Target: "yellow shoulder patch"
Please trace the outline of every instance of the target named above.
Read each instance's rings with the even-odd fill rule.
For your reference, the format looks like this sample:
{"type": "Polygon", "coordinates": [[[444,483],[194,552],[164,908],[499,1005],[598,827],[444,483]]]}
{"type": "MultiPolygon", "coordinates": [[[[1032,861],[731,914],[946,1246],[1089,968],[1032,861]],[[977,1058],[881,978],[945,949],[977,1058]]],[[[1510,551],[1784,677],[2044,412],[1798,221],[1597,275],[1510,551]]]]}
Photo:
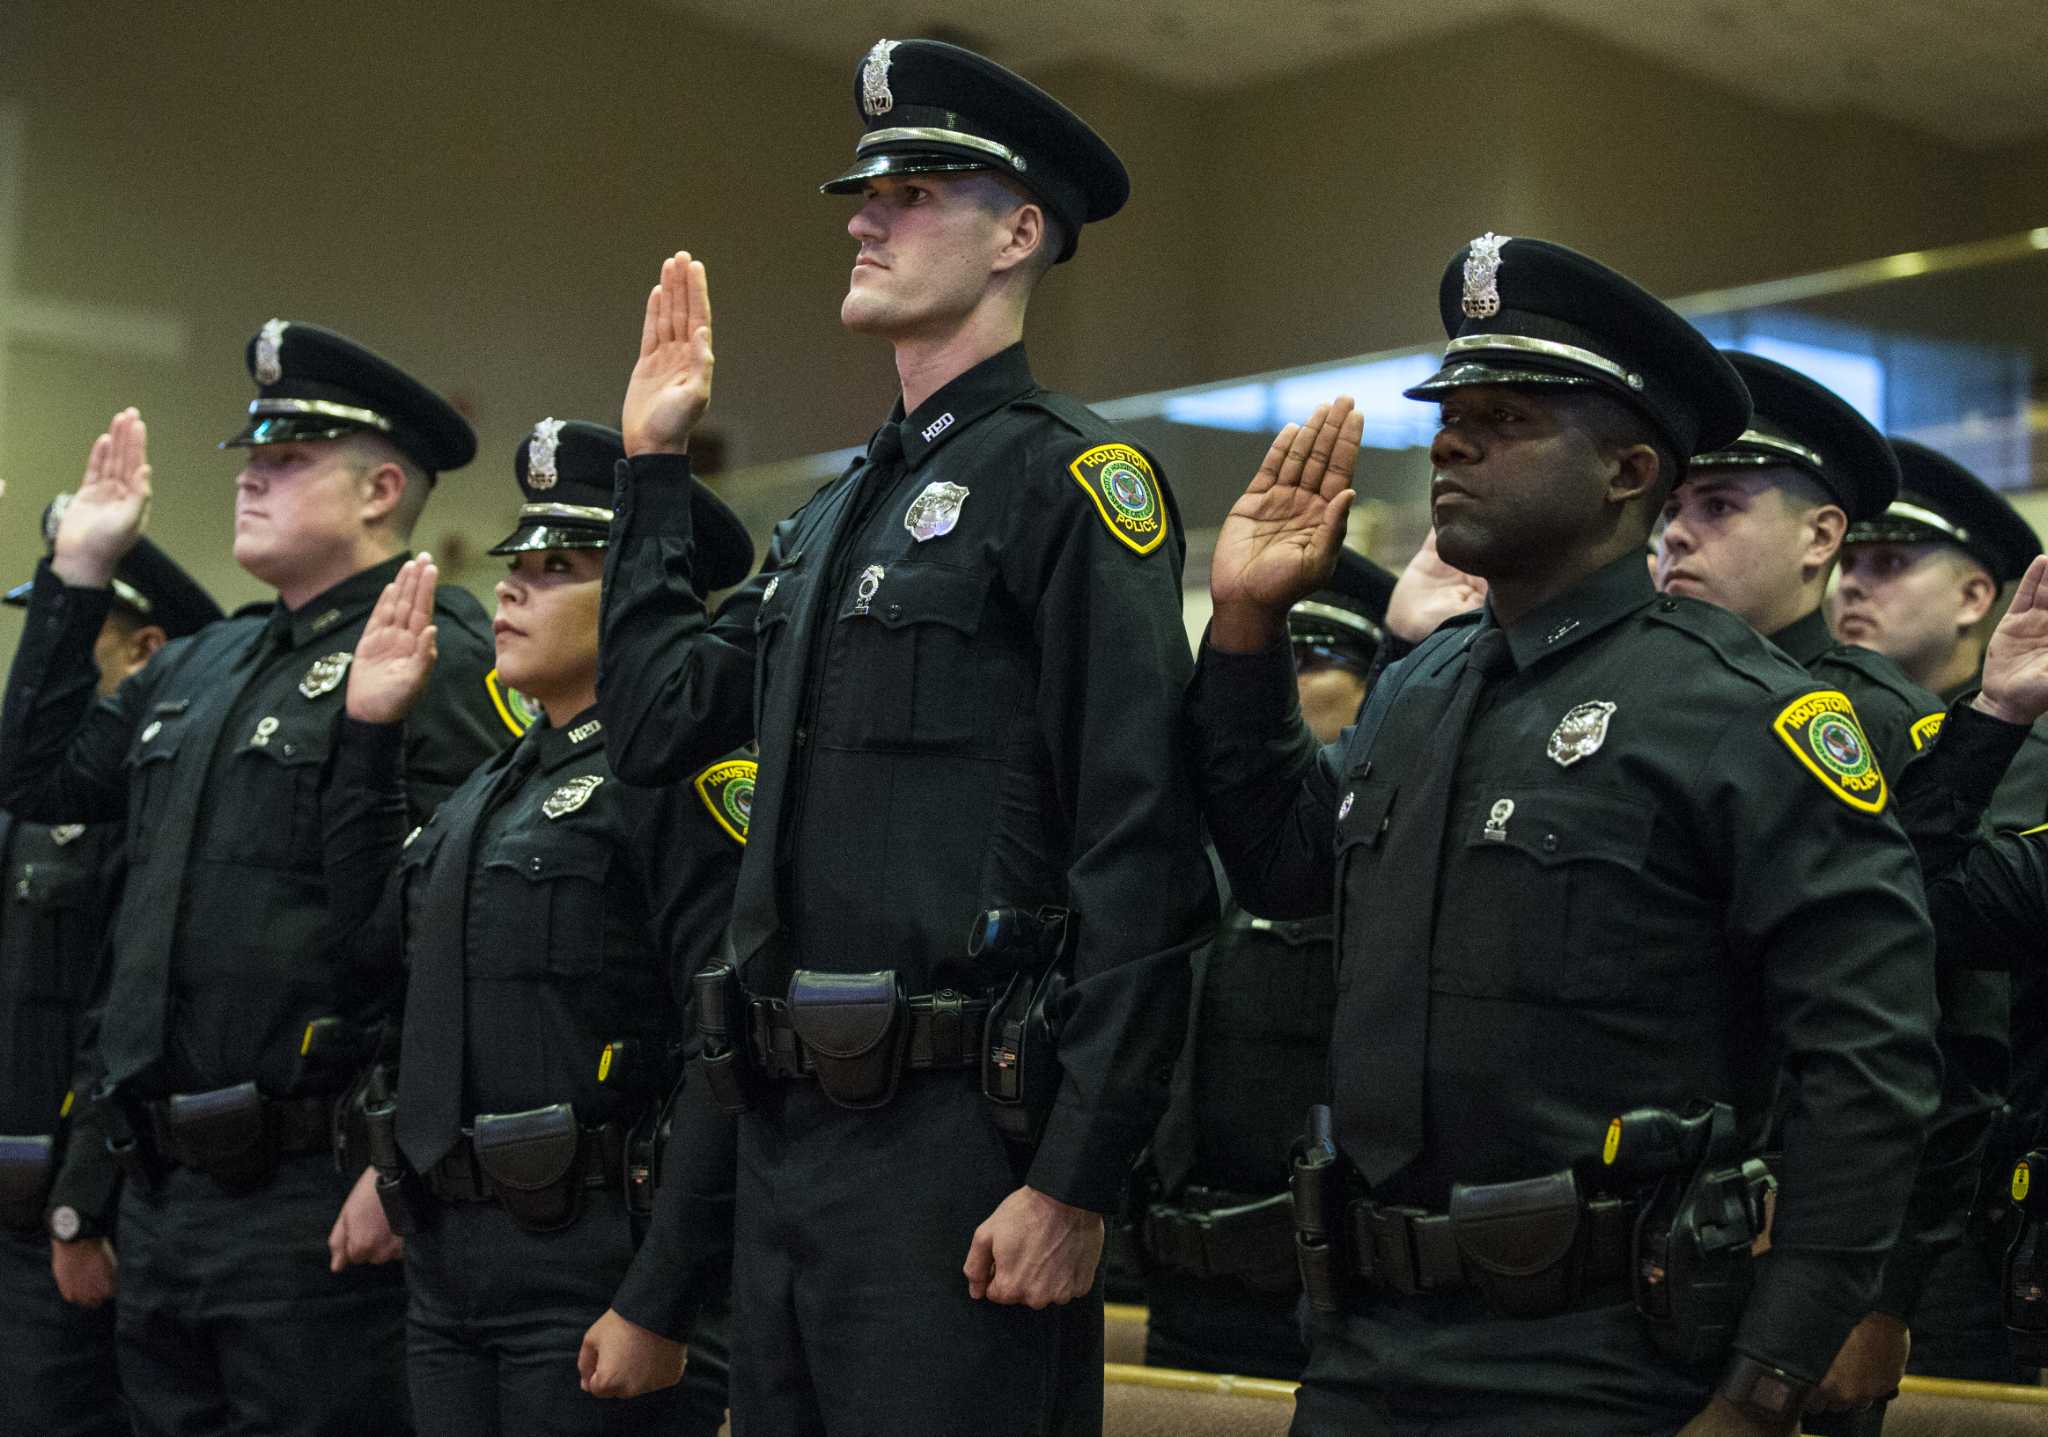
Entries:
{"type": "Polygon", "coordinates": [[[1938,735],[1945,721],[1946,713],[1942,711],[1929,714],[1915,721],[1911,726],[1909,732],[1916,751],[1924,750],[1938,735]]]}
{"type": "Polygon", "coordinates": [[[1070,473],[1090,497],[1108,530],[1121,542],[1142,556],[1159,547],[1167,531],[1165,502],[1156,477],[1146,457],[1134,447],[1121,444],[1104,444],[1088,449],[1070,464],[1070,473]]]}
{"type": "Polygon", "coordinates": [[[542,716],[538,706],[530,698],[501,682],[498,671],[495,667],[485,675],[485,684],[495,710],[515,738],[521,736],[542,716]]]}
{"type": "Polygon", "coordinates": [[[1847,696],[1839,691],[1822,691],[1800,697],[1781,711],[1771,726],[1800,762],[1831,792],[1852,808],[1874,814],[1883,812],[1889,795],[1885,780],[1847,696]]]}
{"type": "Polygon", "coordinates": [[[713,764],[696,776],[693,785],[715,821],[739,844],[746,845],[758,765],[753,759],[726,759],[713,764]]]}

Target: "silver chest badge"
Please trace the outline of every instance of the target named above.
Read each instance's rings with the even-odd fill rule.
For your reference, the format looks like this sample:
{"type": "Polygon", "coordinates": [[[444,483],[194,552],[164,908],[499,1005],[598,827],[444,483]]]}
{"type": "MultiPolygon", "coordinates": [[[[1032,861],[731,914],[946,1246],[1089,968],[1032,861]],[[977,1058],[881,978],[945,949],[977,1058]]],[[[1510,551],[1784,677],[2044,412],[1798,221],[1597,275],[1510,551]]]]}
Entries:
{"type": "Polygon", "coordinates": [[[1510,238],[1489,232],[1470,242],[1463,266],[1462,312],[1470,318],[1486,318],[1498,313],[1501,307],[1498,285],[1498,272],[1502,258],[1501,249],[1510,238]]]}
{"type": "Polygon", "coordinates": [[[83,835],[86,830],[83,824],[70,823],[53,826],[48,832],[53,843],[59,847],[66,846],[83,835]]]}
{"type": "Polygon", "coordinates": [[[855,614],[864,615],[870,613],[870,605],[885,575],[883,565],[871,564],[864,569],[859,579],[857,589],[857,600],[853,610],[855,614]]]}
{"type": "Polygon", "coordinates": [[[543,815],[550,820],[558,819],[583,807],[604,780],[603,775],[583,775],[572,779],[556,789],[542,804],[543,815]]]}
{"type": "Polygon", "coordinates": [[[536,424],[528,444],[528,461],[527,484],[532,490],[545,491],[554,487],[558,481],[557,452],[560,432],[566,422],[548,418],[536,424]]]}
{"type": "Polygon", "coordinates": [[[275,385],[282,379],[281,346],[289,322],[273,317],[263,325],[258,336],[255,358],[254,374],[260,385],[275,385]]]}
{"type": "Polygon", "coordinates": [[[884,39],[876,42],[866,57],[862,73],[862,108],[868,116],[880,116],[892,110],[894,102],[888,79],[891,62],[891,54],[899,42],[884,39]]]}
{"type": "Polygon", "coordinates": [[[904,527],[920,542],[948,534],[956,525],[965,499],[970,493],[968,487],[943,481],[933,481],[911,503],[904,517],[904,527]]]}
{"type": "Polygon", "coordinates": [[[338,688],[347,672],[354,656],[349,652],[336,652],[316,660],[298,684],[299,691],[306,699],[315,699],[338,688]]]}
{"type": "Polygon", "coordinates": [[[1547,746],[1547,755],[1561,766],[1568,767],[1598,751],[1604,743],[1611,719],[1618,707],[1614,702],[1590,701],[1576,706],[1565,714],[1550,737],[1547,746]]]}

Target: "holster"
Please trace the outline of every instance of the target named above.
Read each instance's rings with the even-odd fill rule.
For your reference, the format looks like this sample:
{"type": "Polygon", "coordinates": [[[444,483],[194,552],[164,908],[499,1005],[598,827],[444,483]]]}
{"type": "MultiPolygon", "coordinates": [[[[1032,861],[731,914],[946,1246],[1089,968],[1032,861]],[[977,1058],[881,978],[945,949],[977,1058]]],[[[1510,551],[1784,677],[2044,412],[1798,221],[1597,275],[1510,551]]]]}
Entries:
{"type": "Polygon", "coordinates": [[[1340,1253],[1336,1245],[1341,1241],[1345,1194],[1343,1170],[1333,1141],[1331,1109],[1319,1103],[1310,1109],[1305,1135],[1296,1143],[1291,1160],[1290,1192],[1295,1230],[1295,1253],[1307,1302],[1313,1311],[1330,1315],[1340,1310],[1340,1253]]]}
{"type": "Polygon", "coordinates": [[[575,1222],[580,1202],[581,1176],[577,1166],[582,1133],[571,1104],[558,1103],[513,1114],[477,1114],[472,1128],[475,1159],[492,1184],[497,1199],[516,1223],[528,1231],[545,1232],[564,1228],[575,1222]]]}
{"type": "Polygon", "coordinates": [[[26,1135],[22,1136],[0,1136],[0,1227],[23,1234],[41,1231],[44,1221],[44,1211],[55,1168],[55,1138],[51,1135],[26,1135]]]}
{"type": "Polygon", "coordinates": [[[1579,1254],[1584,1207],[1573,1171],[1568,1169],[1538,1178],[1497,1184],[1453,1184],[1447,1209],[1452,1231],[1467,1274],[1493,1311],[1509,1317],[1542,1316],[1562,1311],[1578,1296],[1579,1254]]]}
{"type": "Polygon", "coordinates": [[[743,1023],[748,1010],[747,999],[735,968],[726,962],[707,963],[692,979],[695,1019],[701,1041],[697,1067],[714,1104],[726,1114],[735,1116],[755,1106],[757,1081],[749,1060],[743,1023]]]}
{"type": "Polygon", "coordinates": [[[1656,1345],[1670,1357],[1709,1370],[1726,1357],[1755,1277],[1751,1246],[1763,1227],[1764,1199],[1775,1183],[1763,1161],[1754,1158],[1735,1164],[1704,1163],[1691,1174],[1665,1178],[1642,1212],[1636,1231],[1634,1274],[1636,1304],[1656,1345]]]}
{"type": "Polygon", "coordinates": [[[651,1105],[626,1134],[623,1188],[633,1244],[637,1248],[644,1239],[653,1215],[661,1171],[670,1135],[672,1108],[681,1086],[679,1082],[664,1100],[651,1105]]]}
{"type": "Polygon", "coordinates": [[[100,1116],[106,1153],[126,1180],[140,1190],[154,1192],[162,1177],[163,1159],[156,1149],[140,1103],[124,1095],[117,1089],[102,1087],[91,1099],[100,1116]]]}
{"type": "Polygon", "coordinates": [[[903,1065],[909,1026],[904,1017],[904,995],[895,970],[848,974],[798,969],[791,976],[786,998],[790,1026],[812,1059],[821,1091],[838,1106],[857,1110],[884,1106],[893,1098],[903,1065]]]}
{"type": "Polygon", "coordinates": [[[276,1153],[265,1118],[264,1101],[254,1080],[229,1087],[201,1093],[171,1095],[163,1111],[169,1144],[183,1162],[206,1173],[227,1191],[246,1191],[263,1185],[275,1171],[276,1153]]]}
{"type": "Polygon", "coordinates": [[[1076,932],[1072,913],[1065,909],[1049,908],[1033,913],[1019,908],[989,909],[978,918],[969,938],[969,955],[987,965],[1011,965],[1008,979],[989,1011],[982,1048],[981,1081],[995,1126],[1008,1141],[1035,1147],[1058,1094],[1062,1071],[1058,1054],[1058,1007],[1068,985],[1067,959],[1076,932]]]}
{"type": "Polygon", "coordinates": [[[426,1193],[423,1181],[404,1156],[396,1136],[396,1106],[380,1075],[373,1078],[365,1096],[362,1113],[368,1161],[376,1172],[376,1192],[391,1229],[401,1236],[412,1236],[428,1227],[435,1210],[426,1193]]]}

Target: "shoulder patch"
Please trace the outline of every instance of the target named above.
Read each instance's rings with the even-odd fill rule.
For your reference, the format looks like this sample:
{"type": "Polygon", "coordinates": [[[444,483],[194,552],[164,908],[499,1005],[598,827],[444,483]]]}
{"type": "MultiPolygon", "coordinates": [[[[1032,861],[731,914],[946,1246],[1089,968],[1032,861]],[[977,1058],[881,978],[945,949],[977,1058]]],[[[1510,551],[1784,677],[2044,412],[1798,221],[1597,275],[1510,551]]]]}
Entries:
{"type": "Polygon", "coordinates": [[[734,841],[744,846],[747,841],[758,764],[752,759],[726,759],[713,764],[696,776],[693,786],[714,819],[734,841]]]}
{"type": "Polygon", "coordinates": [[[1883,812],[1888,796],[1886,782],[1847,696],[1834,689],[1804,695],[1786,706],[1772,722],[1773,730],[1823,786],[1853,809],[1874,814],[1883,812]]]}
{"type": "Polygon", "coordinates": [[[539,707],[529,697],[502,683],[497,669],[493,667],[485,675],[485,684],[495,710],[514,737],[522,736],[542,716],[539,707]]]}
{"type": "Polygon", "coordinates": [[[1909,732],[1916,751],[1924,750],[1938,735],[1944,723],[1946,715],[1945,710],[1922,716],[1911,725],[1909,732]]]}
{"type": "Polygon", "coordinates": [[[1121,542],[1142,556],[1159,547],[1167,531],[1165,502],[1155,475],[1145,455],[1129,445],[1113,443],[1093,446],[1069,464],[1071,474],[1089,496],[1109,531],[1121,542]]]}

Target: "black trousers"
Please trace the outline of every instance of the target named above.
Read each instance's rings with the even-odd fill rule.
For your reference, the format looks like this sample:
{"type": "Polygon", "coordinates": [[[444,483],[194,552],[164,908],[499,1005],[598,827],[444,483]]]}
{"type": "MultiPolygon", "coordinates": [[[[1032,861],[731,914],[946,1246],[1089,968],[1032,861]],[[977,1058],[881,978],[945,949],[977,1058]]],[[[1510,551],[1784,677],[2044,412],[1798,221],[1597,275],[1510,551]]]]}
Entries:
{"type": "Polygon", "coordinates": [[[974,1077],[968,1073],[910,1073],[889,1106],[860,1113],[838,1109],[808,1083],[781,1086],[769,1107],[740,1118],[732,1345],[733,1437],[976,1436],[993,1432],[1044,1437],[1100,1433],[1102,1422],[1102,1322],[1100,1284],[1084,1300],[1039,1311],[969,1299],[962,1269],[974,1230],[1021,1183],[1021,1168],[990,1123],[974,1077]]]}
{"type": "Polygon", "coordinates": [[[1154,1366],[1291,1380],[1301,1377],[1307,1357],[1294,1297],[1257,1295],[1232,1280],[1206,1280],[1181,1273],[1154,1271],[1145,1278],[1149,1312],[1145,1362],[1154,1366]]]}
{"type": "Polygon", "coordinates": [[[2032,1373],[2019,1366],[2003,1316],[2001,1300],[2001,1254],[1988,1242],[1974,1236],[1938,1259],[1911,1319],[1912,1343],[1908,1372],[1927,1376],[2010,1383],[2032,1383],[2032,1373]]]}
{"type": "Polygon", "coordinates": [[[1668,1437],[1706,1405],[1710,1376],[1688,1374],[1664,1359],[1651,1344],[1631,1303],[1626,1301],[1538,1319],[1505,1319],[1488,1314],[1475,1296],[1461,1295],[1383,1300],[1333,1316],[1310,1315],[1311,1355],[1297,1398],[1293,1437],[1658,1437],[1668,1437]]]}
{"type": "Polygon", "coordinates": [[[403,1372],[404,1277],[397,1263],[330,1273],[327,1236],[357,1174],[338,1175],[329,1156],[317,1154],[284,1158],[267,1186],[231,1196],[201,1173],[173,1168],[154,1195],[131,1183],[124,1189],[119,1219],[121,1269],[117,1308],[118,1358],[139,1437],[258,1434],[268,1437],[390,1437],[410,1431],[403,1372]]]}
{"type": "Polygon", "coordinates": [[[62,1300],[51,1273],[50,1238],[40,1233],[23,1235],[0,1233],[0,1432],[34,1434],[38,1437],[119,1437],[129,1431],[129,1421],[117,1386],[114,1347],[114,1308],[109,1304],[91,1312],[62,1300]]]}
{"type": "Polygon", "coordinates": [[[523,1437],[527,1434],[662,1434],[666,1437],[714,1437],[726,1412],[725,1352],[717,1321],[703,1322],[692,1336],[683,1384],[632,1399],[600,1399],[581,1391],[577,1359],[584,1332],[607,1308],[634,1255],[624,1201],[616,1192],[586,1191],[578,1220],[560,1231],[538,1234],[521,1229],[495,1202],[440,1205],[430,1229],[408,1239],[405,1269],[410,1295],[407,1324],[408,1372],[415,1418],[422,1437],[523,1437]]]}

